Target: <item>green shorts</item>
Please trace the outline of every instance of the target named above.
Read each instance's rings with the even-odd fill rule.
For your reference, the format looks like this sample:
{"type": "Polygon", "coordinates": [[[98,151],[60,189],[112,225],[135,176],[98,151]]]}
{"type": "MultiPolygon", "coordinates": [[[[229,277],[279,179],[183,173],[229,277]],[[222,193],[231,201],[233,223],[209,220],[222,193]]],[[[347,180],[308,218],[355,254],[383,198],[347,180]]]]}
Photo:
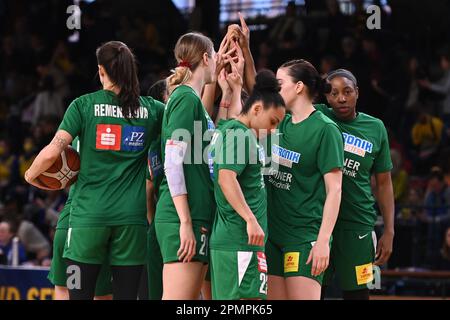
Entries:
{"type": "MultiPolygon", "coordinates": [[[[66,287],[67,283],[67,276],[66,272],[67,266],[65,259],[63,258],[64,246],[66,241],[67,233],[67,229],[57,229],[54,236],[53,249],[53,254],[51,266],[48,278],[53,285],[57,286],[66,287]]],[[[112,294],[111,270],[110,269],[108,260],[104,260],[101,270],[97,279],[95,294],[97,296],[103,296],[112,294]]]]}
{"type": "Polygon", "coordinates": [[[148,258],[147,262],[148,282],[149,300],[162,300],[163,286],[162,278],[163,266],[163,261],[159,244],[156,237],[155,224],[153,221],[149,227],[147,235],[147,250],[148,258]]]}
{"type": "Polygon", "coordinates": [[[144,225],[126,225],[122,226],[96,227],[83,227],[69,228],[64,250],[64,257],[78,262],[92,264],[102,264],[107,257],[111,266],[134,266],[143,265],[147,262],[146,249],[146,237],[147,227],[144,225]]]}
{"type": "Polygon", "coordinates": [[[252,299],[266,299],[267,295],[267,264],[264,252],[238,251],[227,251],[211,249],[211,275],[212,297],[215,300],[229,300],[252,299]]]}
{"type": "Polygon", "coordinates": [[[296,245],[292,245],[281,247],[268,239],[265,249],[268,263],[268,274],[285,278],[290,277],[296,277],[300,276],[313,279],[322,284],[323,274],[316,276],[311,276],[312,262],[306,265],[313,243],[307,243],[296,245]]]}
{"type": "MultiPolygon", "coordinates": [[[[157,239],[160,246],[164,263],[179,262],[177,254],[180,247],[180,239],[179,235],[180,223],[174,223],[156,222],[155,225],[157,239]]],[[[209,263],[209,238],[211,227],[206,224],[193,221],[193,229],[196,240],[196,253],[192,260],[205,263],[209,263]]]]}
{"type": "Polygon", "coordinates": [[[333,233],[333,246],[331,250],[330,261],[330,265],[326,272],[324,282],[327,286],[330,284],[334,274],[336,274],[338,279],[339,284],[342,290],[349,291],[367,289],[374,280],[374,271],[373,264],[375,257],[377,239],[374,231],[361,231],[353,230],[335,229],[333,233]]]}

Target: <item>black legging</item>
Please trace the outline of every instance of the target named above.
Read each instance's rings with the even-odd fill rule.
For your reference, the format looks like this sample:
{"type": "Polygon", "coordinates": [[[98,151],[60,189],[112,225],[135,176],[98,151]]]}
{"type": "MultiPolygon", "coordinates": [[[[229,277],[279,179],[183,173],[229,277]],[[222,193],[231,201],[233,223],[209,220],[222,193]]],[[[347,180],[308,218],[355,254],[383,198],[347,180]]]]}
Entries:
{"type": "MultiPolygon", "coordinates": [[[[94,298],[97,278],[101,268],[101,265],[97,264],[90,264],[82,263],[67,259],[67,273],[68,277],[67,286],[69,293],[70,300],[91,300],[94,298]]],[[[138,295],[139,283],[141,276],[143,265],[137,266],[111,266],[112,278],[112,290],[114,300],[136,300],[138,295]]]]}

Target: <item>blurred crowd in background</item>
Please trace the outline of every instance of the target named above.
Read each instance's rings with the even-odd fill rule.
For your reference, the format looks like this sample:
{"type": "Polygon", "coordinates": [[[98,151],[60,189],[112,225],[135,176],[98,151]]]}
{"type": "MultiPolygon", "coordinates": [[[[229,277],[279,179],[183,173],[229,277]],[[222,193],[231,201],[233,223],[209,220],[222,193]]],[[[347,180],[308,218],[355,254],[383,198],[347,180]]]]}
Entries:
{"type": "MultiPolygon", "coordinates": [[[[433,0],[433,8],[427,1],[377,1],[383,5],[380,30],[369,30],[366,25],[368,14],[365,9],[366,1],[352,0],[353,9],[350,14],[342,10],[342,0],[315,0],[298,3],[286,1],[284,14],[274,18],[258,15],[247,19],[251,29],[251,47],[257,70],[268,68],[274,70],[282,63],[293,58],[309,59],[323,75],[336,68],[347,68],[357,76],[360,94],[357,109],[383,120],[388,130],[394,168],[392,172],[396,205],[396,235],[393,254],[388,268],[405,267],[450,270],[450,40],[450,1],[433,0]]],[[[0,249],[1,263],[7,264],[12,239],[16,234],[20,240],[20,263],[49,266],[52,238],[58,217],[67,197],[67,191],[41,191],[26,185],[23,176],[36,155],[52,138],[70,102],[79,95],[99,89],[95,50],[101,43],[111,40],[121,40],[134,50],[139,62],[141,90],[144,95],[154,82],[167,76],[174,65],[172,48],[178,36],[192,28],[210,36],[218,46],[229,20],[221,30],[219,21],[210,21],[197,13],[207,1],[198,1],[193,11],[181,13],[170,1],[122,1],[100,0],[79,3],[81,10],[81,29],[75,33],[66,27],[66,9],[74,1],[59,1],[0,0],[0,249]]]]}

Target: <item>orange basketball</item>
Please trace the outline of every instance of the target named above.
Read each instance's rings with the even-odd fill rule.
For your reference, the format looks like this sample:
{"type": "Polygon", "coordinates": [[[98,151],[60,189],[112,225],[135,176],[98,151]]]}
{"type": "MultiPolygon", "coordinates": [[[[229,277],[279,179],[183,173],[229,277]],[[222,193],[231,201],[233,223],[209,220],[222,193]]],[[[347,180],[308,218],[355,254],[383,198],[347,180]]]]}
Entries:
{"type": "Polygon", "coordinates": [[[71,185],[77,180],[77,176],[80,168],[80,158],[78,153],[72,147],[68,146],[61,154],[57,159],[53,165],[45,172],[38,176],[37,181],[44,186],[50,189],[54,190],[58,190],[63,189],[71,185]]]}

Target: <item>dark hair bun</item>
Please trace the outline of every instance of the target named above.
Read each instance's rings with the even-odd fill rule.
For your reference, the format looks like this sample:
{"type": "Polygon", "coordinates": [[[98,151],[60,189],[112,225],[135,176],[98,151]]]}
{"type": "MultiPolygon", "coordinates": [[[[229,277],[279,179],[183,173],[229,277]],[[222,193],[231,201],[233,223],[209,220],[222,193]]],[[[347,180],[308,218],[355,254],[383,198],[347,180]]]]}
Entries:
{"type": "Polygon", "coordinates": [[[280,86],[277,79],[275,75],[272,71],[268,70],[261,70],[256,76],[255,80],[256,82],[254,86],[254,90],[261,92],[271,92],[278,93],[280,90],[280,86]]]}
{"type": "Polygon", "coordinates": [[[323,94],[327,94],[331,92],[332,88],[330,83],[328,82],[326,78],[322,78],[318,79],[318,92],[323,94]]]}

